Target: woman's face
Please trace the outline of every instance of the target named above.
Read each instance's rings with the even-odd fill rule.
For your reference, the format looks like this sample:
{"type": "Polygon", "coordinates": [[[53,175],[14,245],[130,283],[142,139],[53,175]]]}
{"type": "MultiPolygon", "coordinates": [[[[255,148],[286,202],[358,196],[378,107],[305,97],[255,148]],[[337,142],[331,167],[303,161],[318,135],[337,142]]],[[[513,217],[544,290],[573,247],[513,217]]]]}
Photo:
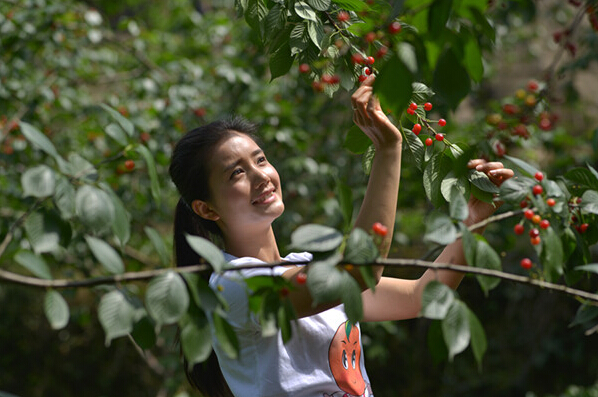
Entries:
{"type": "Polygon", "coordinates": [[[240,227],[249,232],[257,226],[270,226],[273,220],[282,214],[284,207],[279,176],[275,168],[269,163],[260,147],[248,135],[237,133],[232,135],[216,145],[211,157],[209,182],[211,197],[208,204],[214,212],[217,217],[216,221],[225,234],[229,230],[233,230],[240,227]]]}

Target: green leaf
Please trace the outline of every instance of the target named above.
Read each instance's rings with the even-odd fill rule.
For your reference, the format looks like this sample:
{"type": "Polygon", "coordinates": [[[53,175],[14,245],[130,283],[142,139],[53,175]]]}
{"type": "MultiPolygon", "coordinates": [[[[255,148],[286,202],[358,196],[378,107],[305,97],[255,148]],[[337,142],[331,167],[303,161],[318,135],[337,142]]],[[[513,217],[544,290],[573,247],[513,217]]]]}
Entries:
{"type": "Polygon", "coordinates": [[[457,177],[452,169],[443,179],[441,183],[440,189],[442,196],[447,202],[451,203],[451,191],[455,188],[459,191],[461,195],[469,197],[469,187],[466,179],[462,177],[457,177]]]}
{"type": "Polygon", "coordinates": [[[125,272],[124,264],[120,256],[109,244],[102,240],[91,236],[85,236],[85,239],[90,249],[94,256],[102,265],[107,271],[113,274],[121,274],[125,272]]]}
{"type": "Polygon", "coordinates": [[[210,241],[202,237],[191,235],[185,234],[186,240],[192,249],[206,261],[211,265],[215,272],[219,273],[223,270],[226,264],[226,261],[222,252],[219,248],[210,241]]]}
{"type": "Polygon", "coordinates": [[[519,170],[525,175],[529,177],[534,177],[534,176],[539,170],[535,167],[524,161],[518,158],[507,155],[504,155],[503,157],[513,163],[515,167],[519,170]]]}
{"type": "Polygon", "coordinates": [[[445,318],[455,299],[455,293],[450,287],[438,281],[434,280],[425,285],[422,295],[422,303],[421,316],[431,319],[436,319],[441,320],[445,318]]]}
{"type": "MultiPolygon", "coordinates": [[[[471,83],[469,75],[451,48],[447,48],[440,56],[436,64],[433,79],[433,85],[434,89],[447,103],[452,110],[456,109],[459,104],[469,93],[471,89],[471,83]]],[[[438,0],[445,3],[448,0],[438,0]]]]}
{"type": "Polygon", "coordinates": [[[450,15],[453,1],[451,0],[434,0],[429,9],[428,18],[428,30],[433,38],[441,36],[443,32],[450,15]]]}
{"type": "Polygon", "coordinates": [[[275,53],[271,55],[269,65],[271,76],[270,82],[271,81],[278,77],[285,75],[290,69],[294,61],[294,56],[291,55],[291,50],[290,46],[287,42],[279,48],[275,53]]]}
{"type": "Polygon", "coordinates": [[[350,151],[356,154],[361,154],[365,152],[370,145],[372,145],[372,141],[370,139],[357,125],[353,125],[348,131],[344,143],[344,147],[350,151]]]}
{"type": "Polygon", "coordinates": [[[179,324],[180,332],[181,347],[184,355],[187,359],[190,367],[198,363],[204,362],[210,355],[212,351],[211,334],[208,320],[205,314],[194,305],[190,305],[189,310],[181,320],[179,324]]]}
{"type": "Polygon", "coordinates": [[[341,300],[344,305],[344,309],[349,321],[354,324],[362,320],[363,316],[363,305],[361,293],[363,293],[357,281],[346,271],[342,273],[342,279],[341,300]]]}
{"type": "Polygon", "coordinates": [[[60,174],[56,180],[55,190],[53,199],[56,206],[59,210],[62,218],[66,220],[72,218],[75,214],[75,189],[68,179],[60,174]]]}
{"type": "Polygon", "coordinates": [[[14,256],[14,260],[19,264],[24,267],[37,277],[45,279],[52,279],[52,277],[50,269],[45,261],[42,256],[33,253],[29,251],[20,251],[14,256]]]}
{"type": "Polygon", "coordinates": [[[437,153],[431,158],[424,170],[423,177],[423,183],[427,198],[428,198],[434,207],[440,207],[445,203],[441,193],[441,187],[444,177],[448,174],[450,165],[450,159],[440,153],[437,153]]]}
{"type": "Polygon", "coordinates": [[[131,234],[130,221],[131,216],[125,207],[122,201],[107,184],[101,183],[100,186],[104,192],[106,192],[110,198],[114,208],[114,220],[112,223],[112,231],[117,239],[122,248],[129,240],[131,234]]]}
{"type": "Polygon", "coordinates": [[[131,333],[132,338],[133,338],[138,346],[143,349],[149,349],[155,346],[156,342],[156,334],[154,328],[154,324],[150,320],[148,316],[144,315],[141,319],[134,324],[133,329],[131,333]]]}
{"type": "Polygon", "coordinates": [[[150,179],[151,192],[156,204],[160,204],[160,187],[158,179],[158,176],[154,159],[151,153],[148,148],[142,145],[136,146],[136,151],[141,154],[145,161],[147,166],[150,179]]]}
{"type": "Polygon", "coordinates": [[[469,321],[469,325],[471,336],[471,345],[474,356],[478,365],[479,370],[481,370],[483,357],[487,349],[487,341],[485,333],[483,327],[481,323],[475,314],[468,307],[467,310],[469,321]]]}
{"type": "Polygon", "coordinates": [[[365,175],[369,175],[370,174],[373,161],[375,154],[375,149],[373,144],[368,147],[368,148],[362,157],[362,166],[365,175]]]}
{"type": "Polygon", "coordinates": [[[169,271],[161,275],[153,278],[148,285],[146,293],[146,305],[148,312],[159,325],[164,324],[171,324],[177,322],[184,314],[187,310],[189,305],[189,296],[184,282],[179,274],[169,271]]]}
{"type": "Polygon", "coordinates": [[[547,281],[554,282],[563,274],[564,258],[563,248],[561,239],[551,226],[548,229],[544,230],[541,236],[542,241],[540,259],[544,268],[544,275],[547,281]]]}
{"type": "Polygon", "coordinates": [[[283,343],[287,343],[291,339],[292,335],[292,325],[291,321],[297,318],[294,308],[290,299],[284,299],[279,307],[278,311],[277,322],[279,328],[281,332],[283,343]]]}
{"type": "Polygon", "coordinates": [[[227,322],[222,313],[218,311],[214,311],[212,315],[214,330],[217,340],[224,353],[231,359],[235,359],[238,357],[239,349],[239,343],[235,332],[231,325],[227,322]]]}
{"type": "Polygon", "coordinates": [[[134,126],[131,121],[126,118],[120,113],[116,110],[109,106],[105,104],[99,104],[103,109],[109,113],[113,120],[115,120],[120,126],[126,132],[129,137],[132,137],[134,133],[134,126]]]}
{"type": "Polygon", "coordinates": [[[424,241],[429,242],[433,242],[442,245],[447,245],[455,241],[457,237],[457,230],[451,218],[443,213],[435,211],[428,216],[426,223],[426,233],[424,236],[424,241]]]}
{"type": "Polygon", "coordinates": [[[598,179],[592,172],[585,168],[574,168],[565,173],[564,177],[573,183],[582,185],[587,188],[598,190],[598,179]]]}
{"type": "Polygon", "coordinates": [[[421,140],[410,130],[404,128],[403,131],[404,136],[407,143],[407,147],[406,148],[412,156],[413,159],[418,170],[422,171],[425,147],[421,140]]]}
{"type": "Polygon", "coordinates": [[[332,2],[336,4],[341,8],[350,11],[363,11],[369,8],[366,3],[362,0],[332,0],[332,2]]]}
{"type": "Polygon", "coordinates": [[[449,360],[452,361],[455,356],[466,349],[470,342],[471,336],[469,315],[467,306],[461,301],[455,300],[451,306],[445,318],[443,319],[441,324],[444,340],[448,348],[449,360]]]}
{"type": "Polygon", "coordinates": [[[334,254],[323,260],[315,260],[309,265],[308,272],[307,285],[314,302],[318,303],[331,302],[341,299],[343,286],[347,281],[344,276],[345,274],[352,278],[346,271],[338,269],[336,266],[341,259],[340,254],[334,254]]]}
{"type": "Polygon", "coordinates": [[[291,247],[294,249],[302,250],[310,252],[325,252],[332,251],[339,247],[343,240],[343,235],[335,229],[327,226],[316,224],[307,224],[299,227],[291,234],[291,247]]]}
{"type": "Polygon", "coordinates": [[[60,293],[54,290],[48,290],[45,295],[44,302],[44,312],[52,328],[53,329],[58,330],[64,328],[68,323],[70,316],[69,308],[67,303],[60,293]]]}
{"type": "Polygon", "coordinates": [[[286,17],[286,9],[283,4],[275,4],[269,11],[266,17],[265,22],[265,26],[266,38],[275,36],[278,32],[284,28],[287,20],[286,17]]]}
{"type": "Polygon", "coordinates": [[[105,344],[109,347],[111,340],[129,334],[133,329],[135,311],[133,306],[122,292],[118,290],[114,290],[102,296],[98,308],[98,318],[103,328],[106,335],[105,344]]]}
{"type": "Polygon", "coordinates": [[[412,85],[413,81],[413,77],[411,73],[402,61],[397,56],[393,56],[384,64],[374,83],[374,91],[379,96],[383,109],[389,108],[394,110],[396,114],[401,114],[411,100],[413,89],[412,85]]]}
{"type": "Polygon", "coordinates": [[[598,274],[598,263],[593,263],[585,265],[575,267],[575,270],[592,272],[593,273],[598,274]]]}
{"type": "MultiPolygon", "coordinates": [[[[211,312],[217,309],[220,302],[216,293],[209,285],[207,280],[205,280],[196,273],[181,273],[181,275],[185,280],[188,288],[191,294],[191,296],[196,305],[206,312],[211,312]]],[[[244,280],[248,283],[251,278],[249,278],[244,280]]],[[[273,277],[268,276],[271,280],[273,277]]]]}
{"type": "Polygon", "coordinates": [[[582,201],[580,206],[583,211],[594,214],[598,214],[598,192],[591,190],[586,190],[581,197],[582,201]]]}
{"type": "Polygon", "coordinates": [[[312,9],[310,5],[305,2],[301,1],[297,1],[294,5],[294,9],[297,15],[302,18],[308,20],[315,22],[319,21],[317,18],[316,12],[312,9]]]}
{"type": "Polygon", "coordinates": [[[291,51],[291,57],[303,51],[308,47],[309,43],[309,38],[306,34],[306,23],[299,23],[301,24],[296,24],[290,32],[289,43],[291,51]]]}
{"type": "Polygon", "coordinates": [[[161,265],[168,265],[170,262],[170,255],[162,238],[158,232],[153,228],[146,226],[144,230],[146,234],[149,238],[157,252],[160,259],[161,265]]]}
{"type": "Polygon", "coordinates": [[[572,327],[578,325],[582,325],[594,320],[594,319],[598,317],[598,306],[590,304],[582,304],[578,309],[574,319],[568,327],[572,327]]]}
{"type": "Polygon", "coordinates": [[[482,60],[482,54],[480,48],[476,39],[474,36],[470,36],[465,45],[463,49],[464,51],[464,60],[463,58],[464,65],[472,79],[477,82],[480,82],[483,76],[484,72],[484,68],[482,60]]]}
{"type": "Polygon", "coordinates": [[[42,133],[42,132],[32,125],[21,120],[19,123],[21,131],[27,140],[33,144],[36,148],[40,149],[56,159],[61,158],[57,151],[55,147],[48,137],[42,133]]]}
{"type": "Polygon", "coordinates": [[[434,95],[434,91],[426,85],[420,82],[412,82],[412,100],[416,103],[422,103],[428,101],[434,95]]]}
{"type": "MultiPolygon", "coordinates": [[[[499,255],[487,242],[482,236],[476,234],[477,244],[475,251],[475,258],[472,266],[499,271],[502,270],[501,260],[499,255]]],[[[487,295],[490,290],[494,288],[500,283],[500,279],[496,277],[477,275],[476,277],[483,291],[487,295]]]]}
{"type": "Polygon", "coordinates": [[[464,227],[462,231],[462,239],[464,252],[466,261],[469,266],[474,266],[476,254],[477,244],[477,240],[473,234],[468,229],[464,227]]]}
{"type": "Polygon", "coordinates": [[[324,29],[320,20],[314,21],[309,20],[307,23],[307,29],[308,35],[311,40],[317,48],[321,50],[322,46],[321,44],[325,36],[324,29]]]}
{"type": "Polygon", "coordinates": [[[14,394],[2,391],[0,391],[0,397],[21,397],[14,394]]]}
{"type": "Polygon", "coordinates": [[[99,232],[111,227],[115,217],[115,208],[108,194],[99,189],[89,185],[84,185],[77,190],[75,197],[75,207],[76,213],[82,223],[94,231],[99,232]]]}
{"type": "Polygon", "coordinates": [[[345,230],[349,230],[351,226],[353,213],[353,200],[351,188],[345,183],[339,180],[338,179],[336,185],[337,189],[337,193],[339,204],[343,217],[345,230]]]}
{"type": "Polygon", "coordinates": [[[451,189],[450,196],[450,202],[449,207],[450,213],[450,217],[457,220],[463,221],[467,218],[469,213],[467,201],[463,195],[461,191],[457,186],[453,185],[451,189]]]}
{"type": "Polygon", "coordinates": [[[321,11],[326,11],[330,8],[331,4],[331,0],[307,0],[307,1],[310,6],[316,10],[321,11]]]}
{"type": "Polygon", "coordinates": [[[62,219],[55,213],[50,211],[42,210],[30,214],[27,218],[24,225],[28,239],[35,253],[38,254],[48,252],[52,252],[58,249],[62,241],[63,243],[67,244],[72,234],[71,225],[62,219]]]}
{"type": "Polygon", "coordinates": [[[353,264],[369,264],[374,263],[379,256],[379,251],[372,237],[364,230],[360,228],[354,228],[347,239],[344,255],[344,261],[353,264]]]}
{"type": "Polygon", "coordinates": [[[21,176],[21,183],[23,190],[23,197],[27,197],[30,196],[40,198],[51,196],[54,194],[56,181],[55,175],[53,170],[47,166],[42,165],[41,165],[27,169],[21,176]]]}
{"type": "Polygon", "coordinates": [[[109,123],[104,129],[107,135],[114,139],[118,144],[124,147],[128,145],[128,139],[126,134],[123,130],[118,124],[114,123],[109,123]]]}
{"type": "Polygon", "coordinates": [[[517,203],[517,204],[524,199],[529,195],[531,186],[529,180],[525,178],[511,178],[502,183],[499,189],[499,196],[501,200],[514,204],[517,203]]]}
{"type": "Polygon", "coordinates": [[[489,178],[485,173],[475,170],[470,170],[468,178],[469,181],[478,188],[483,191],[491,193],[499,193],[499,189],[489,178]]]}

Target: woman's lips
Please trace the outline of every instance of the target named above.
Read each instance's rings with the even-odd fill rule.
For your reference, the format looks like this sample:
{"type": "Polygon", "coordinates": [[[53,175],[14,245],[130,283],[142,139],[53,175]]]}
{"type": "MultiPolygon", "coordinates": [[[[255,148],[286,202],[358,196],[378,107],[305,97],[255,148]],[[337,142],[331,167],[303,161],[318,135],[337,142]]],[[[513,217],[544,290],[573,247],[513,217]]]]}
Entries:
{"type": "Polygon", "coordinates": [[[254,200],[253,199],[252,204],[258,204],[256,205],[263,204],[268,204],[275,200],[276,199],[275,190],[275,189],[271,189],[263,193],[254,200]]]}

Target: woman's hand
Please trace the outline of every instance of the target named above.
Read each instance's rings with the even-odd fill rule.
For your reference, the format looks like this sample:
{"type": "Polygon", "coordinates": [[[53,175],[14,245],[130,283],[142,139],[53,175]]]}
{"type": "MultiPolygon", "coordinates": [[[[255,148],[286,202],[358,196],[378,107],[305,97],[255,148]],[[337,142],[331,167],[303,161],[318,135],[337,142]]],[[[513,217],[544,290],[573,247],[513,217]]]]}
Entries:
{"type": "Polygon", "coordinates": [[[389,148],[394,149],[401,146],[402,141],[402,136],[399,130],[388,118],[381,108],[378,98],[373,95],[373,84],[376,78],[371,74],[353,94],[351,98],[354,113],[353,120],[372,141],[377,151],[389,148]]]}
{"type": "MultiPolygon", "coordinates": [[[[488,162],[482,159],[475,159],[468,162],[468,168],[477,170],[486,174],[493,183],[499,187],[506,180],[514,176],[513,170],[504,167],[504,165],[500,162],[488,162]]],[[[469,200],[468,204],[469,214],[468,218],[463,222],[469,226],[482,221],[486,219],[493,214],[498,207],[503,203],[501,202],[495,202],[494,205],[489,203],[484,202],[476,198],[472,195],[469,200]]]]}

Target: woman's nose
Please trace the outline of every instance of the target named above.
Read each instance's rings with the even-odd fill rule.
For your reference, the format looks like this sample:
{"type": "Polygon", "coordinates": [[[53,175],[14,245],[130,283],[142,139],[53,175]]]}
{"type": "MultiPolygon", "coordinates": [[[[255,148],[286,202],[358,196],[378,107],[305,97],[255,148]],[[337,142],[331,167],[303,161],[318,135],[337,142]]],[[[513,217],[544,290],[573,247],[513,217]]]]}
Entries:
{"type": "Polygon", "coordinates": [[[267,172],[264,170],[260,168],[256,168],[254,171],[254,181],[256,184],[256,188],[260,187],[264,184],[269,182],[270,178],[267,172]]]}

